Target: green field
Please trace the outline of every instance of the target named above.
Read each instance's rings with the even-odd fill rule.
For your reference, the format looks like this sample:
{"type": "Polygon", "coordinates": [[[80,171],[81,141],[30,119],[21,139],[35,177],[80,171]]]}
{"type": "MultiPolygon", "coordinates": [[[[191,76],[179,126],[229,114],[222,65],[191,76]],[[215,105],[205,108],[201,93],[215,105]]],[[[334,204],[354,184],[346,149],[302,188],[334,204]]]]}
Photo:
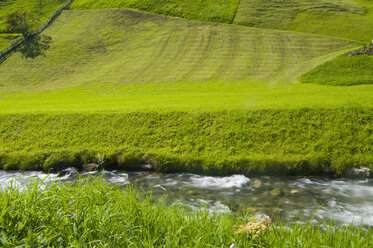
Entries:
{"type": "Polygon", "coordinates": [[[366,42],[370,42],[373,37],[373,31],[371,27],[373,26],[373,2],[369,0],[276,0],[272,1],[260,0],[241,0],[233,23],[257,27],[271,28],[287,30],[331,36],[339,37],[366,42]]]}
{"type": "Polygon", "coordinates": [[[373,3],[369,0],[275,0],[271,1],[265,0],[238,0],[200,1],[164,0],[160,1],[150,0],[134,0],[130,1],[118,0],[113,2],[104,0],[95,1],[91,0],[75,0],[70,8],[78,10],[104,8],[130,8],[148,12],[199,20],[238,24],[256,27],[287,30],[331,36],[340,37],[365,42],[370,42],[373,37],[372,27],[373,25],[373,3]]]}
{"type": "Polygon", "coordinates": [[[276,81],[294,81],[296,77],[328,59],[335,57],[346,49],[350,49],[360,44],[346,40],[303,34],[210,23],[204,23],[171,18],[127,10],[89,10],[87,11],[65,11],[54,24],[43,33],[53,39],[44,55],[33,59],[24,58],[20,52],[16,53],[0,66],[0,92],[7,92],[64,88],[68,86],[82,86],[104,84],[115,84],[151,82],[201,81],[215,79],[232,81],[250,78],[276,81]]]}
{"type": "MultiPolygon", "coordinates": [[[[373,38],[373,2],[366,0],[189,0],[96,0],[75,0],[41,35],[32,37],[0,64],[0,170],[49,170],[62,161],[79,169],[88,163],[97,163],[106,169],[136,169],[138,165],[149,164],[158,172],[186,172],[214,175],[303,175],[344,176],[351,167],[367,167],[373,170],[373,60],[367,56],[346,57],[344,53],[358,48],[373,38]]],[[[255,238],[250,234],[236,235],[234,226],[250,222],[248,213],[218,214],[191,210],[185,206],[171,204],[164,200],[154,202],[147,196],[134,190],[112,187],[99,180],[94,182],[56,183],[39,190],[40,185],[34,184],[24,190],[16,187],[0,189],[0,247],[229,247],[233,242],[238,247],[372,247],[371,229],[348,227],[302,225],[285,226],[279,222],[270,225],[268,231],[255,238]]],[[[0,49],[5,48],[18,34],[3,34],[5,15],[20,6],[39,14],[39,1],[0,0],[0,49]]],[[[43,0],[42,24],[65,0],[43,0]]]]}
{"type": "Polygon", "coordinates": [[[92,9],[113,8],[127,8],[165,15],[181,17],[188,19],[193,19],[205,21],[212,21],[226,23],[230,23],[233,21],[239,0],[206,0],[202,1],[198,0],[139,0],[118,0],[114,1],[100,0],[75,0],[70,8],[78,10],[92,9]]]}
{"type": "MultiPolygon", "coordinates": [[[[124,9],[100,9],[105,7],[126,7],[139,8],[151,2],[134,1],[131,6],[119,1],[107,6],[105,1],[74,1],[72,9],[101,8],[92,10],[67,10],[48,28],[42,33],[42,37],[49,37],[47,49],[37,52],[39,39],[31,40],[0,65],[0,167],[7,169],[48,169],[57,161],[62,159],[78,167],[87,162],[99,162],[97,158],[104,154],[105,166],[125,168],[129,164],[150,163],[161,171],[187,171],[211,174],[322,174],[329,169],[341,176],[349,167],[364,166],[373,168],[372,147],[372,127],[373,87],[367,84],[348,87],[336,86],[358,84],[356,74],[370,73],[370,60],[364,60],[365,66],[355,65],[361,70],[348,78],[342,64],[347,68],[353,59],[340,61],[346,51],[360,47],[361,43],[344,39],[293,32],[175,18],[124,9]],[[36,56],[27,58],[29,50],[36,56]]],[[[227,3],[197,2],[208,8],[217,9],[227,3]]],[[[349,1],[347,13],[360,14],[360,9],[349,1]]],[[[163,4],[149,5],[154,12],[172,15],[161,11],[163,4]]],[[[175,1],[171,3],[188,6],[185,11],[196,5],[175,1]]],[[[202,17],[184,16],[195,20],[202,17]]]]}
{"type": "Polygon", "coordinates": [[[301,82],[306,83],[317,83],[321,84],[342,85],[373,84],[373,56],[363,55],[358,56],[341,56],[333,60],[327,62],[317,67],[303,75],[300,79],[301,82]]]}
{"type": "Polygon", "coordinates": [[[21,36],[18,34],[0,34],[0,50],[7,48],[10,44],[18,38],[21,36]]]}

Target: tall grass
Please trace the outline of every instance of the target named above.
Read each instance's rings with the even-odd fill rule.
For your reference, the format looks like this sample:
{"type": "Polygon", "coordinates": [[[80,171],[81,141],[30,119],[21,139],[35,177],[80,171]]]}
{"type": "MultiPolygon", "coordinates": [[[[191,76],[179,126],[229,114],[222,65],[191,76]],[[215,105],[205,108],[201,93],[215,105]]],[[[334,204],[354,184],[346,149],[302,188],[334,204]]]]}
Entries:
{"type": "Polygon", "coordinates": [[[247,223],[251,220],[250,215],[238,216],[231,214],[224,214],[210,213],[205,210],[196,211],[179,204],[170,204],[164,199],[154,201],[148,196],[130,187],[124,189],[107,185],[102,178],[91,180],[81,180],[68,184],[53,183],[46,186],[44,190],[39,190],[43,182],[37,181],[29,184],[27,188],[22,190],[13,186],[0,190],[0,247],[13,247],[17,246],[26,247],[228,247],[233,243],[238,247],[371,247],[373,243],[371,230],[364,230],[359,227],[344,227],[301,225],[285,225],[276,223],[254,238],[252,234],[246,233],[239,235],[235,234],[235,227],[247,223]]]}

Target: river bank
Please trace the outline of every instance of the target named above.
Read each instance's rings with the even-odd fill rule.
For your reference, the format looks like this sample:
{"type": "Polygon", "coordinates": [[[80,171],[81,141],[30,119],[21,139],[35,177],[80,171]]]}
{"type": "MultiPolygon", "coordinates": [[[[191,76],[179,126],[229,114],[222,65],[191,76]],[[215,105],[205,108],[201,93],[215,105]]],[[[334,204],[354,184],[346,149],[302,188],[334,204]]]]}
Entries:
{"type": "Polygon", "coordinates": [[[258,175],[301,175],[344,176],[352,168],[364,167],[373,169],[372,122],[373,113],[371,108],[350,108],[332,109],[303,109],[242,111],[192,112],[135,112],[51,113],[34,113],[0,114],[0,169],[9,170],[38,170],[49,171],[62,161],[66,167],[82,168],[84,164],[95,163],[106,169],[125,170],[147,164],[151,165],[155,171],[168,173],[185,172],[209,175],[223,175],[242,174],[247,176],[258,175]]]}
{"type": "Polygon", "coordinates": [[[162,199],[166,194],[168,204],[181,203],[191,209],[207,208],[209,212],[224,213],[243,213],[248,211],[258,216],[265,216],[274,219],[281,218],[284,222],[306,224],[312,219],[312,224],[332,223],[338,225],[373,226],[373,199],[373,179],[332,179],[317,177],[246,177],[242,175],[237,175],[222,177],[203,176],[194,174],[166,174],[150,172],[99,171],[91,172],[79,172],[71,168],[62,175],[31,171],[0,171],[0,188],[5,188],[11,184],[22,189],[27,189],[30,180],[41,179],[46,185],[57,182],[69,183],[79,179],[103,177],[108,184],[117,186],[123,189],[131,185],[147,194],[151,194],[154,200],[162,199]]]}
{"type": "MultiPolygon", "coordinates": [[[[323,246],[334,247],[372,247],[372,229],[344,225],[340,226],[325,224],[313,224],[311,220],[305,224],[283,222],[263,216],[254,217],[250,211],[235,214],[222,211],[209,211],[209,209],[192,208],[179,202],[170,203],[165,197],[156,199],[132,187],[111,186],[101,177],[90,177],[90,180],[81,179],[72,183],[59,183],[52,180],[48,182],[46,178],[32,183],[25,187],[20,187],[16,184],[0,189],[0,209],[3,209],[0,216],[0,244],[4,247],[11,247],[15,245],[49,246],[100,247],[159,247],[163,246],[176,247],[234,247],[281,247],[286,246],[319,247],[323,246]]],[[[226,186],[233,182],[240,189],[239,180],[224,179],[225,184],[215,182],[226,186]]],[[[205,182],[213,182],[209,179],[203,178],[205,182]]],[[[188,178],[198,181],[198,177],[193,177],[188,178]]],[[[109,178],[110,173],[106,173],[105,178],[109,178]]]]}

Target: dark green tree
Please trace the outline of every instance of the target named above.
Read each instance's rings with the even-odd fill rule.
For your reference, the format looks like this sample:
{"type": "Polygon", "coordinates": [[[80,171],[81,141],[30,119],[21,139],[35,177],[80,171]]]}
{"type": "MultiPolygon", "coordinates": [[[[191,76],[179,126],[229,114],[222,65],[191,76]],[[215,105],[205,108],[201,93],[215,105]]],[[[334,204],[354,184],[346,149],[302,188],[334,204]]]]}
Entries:
{"type": "Polygon", "coordinates": [[[33,29],[37,27],[39,20],[39,18],[28,10],[21,8],[19,8],[14,11],[8,14],[5,21],[5,24],[9,32],[20,33],[27,39],[30,33],[33,29]]]}

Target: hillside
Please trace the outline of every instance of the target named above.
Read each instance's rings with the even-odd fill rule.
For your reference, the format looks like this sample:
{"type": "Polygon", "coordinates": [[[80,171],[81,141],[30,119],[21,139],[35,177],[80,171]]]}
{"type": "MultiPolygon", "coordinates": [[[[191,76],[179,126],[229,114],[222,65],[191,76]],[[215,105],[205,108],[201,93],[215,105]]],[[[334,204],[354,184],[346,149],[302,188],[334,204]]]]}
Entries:
{"type": "Polygon", "coordinates": [[[71,6],[71,9],[79,10],[92,9],[117,8],[125,8],[134,9],[147,12],[171,16],[175,16],[190,19],[205,21],[210,21],[226,23],[230,23],[233,21],[239,0],[187,0],[189,1],[181,0],[130,0],[132,1],[122,0],[111,1],[103,0],[75,0],[71,6]]]}
{"type": "Polygon", "coordinates": [[[343,55],[332,60],[320,65],[312,70],[302,75],[300,79],[301,83],[316,83],[320,84],[343,85],[373,84],[373,56],[364,55],[354,56],[347,56],[343,55]]]}
{"type": "Polygon", "coordinates": [[[43,51],[43,55],[32,58],[25,58],[21,52],[17,52],[3,63],[0,68],[0,92],[8,92],[63,88],[69,86],[107,84],[119,84],[135,82],[158,82],[199,81],[215,79],[224,80],[241,80],[250,78],[275,81],[292,80],[327,59],[335,57],[339,52],[359,45],[351,41],[303,34],[210,23],[204,23],[166,17],[127,10],[109,10],[64,11],[55,23],[42,34],[51,37],[50,49],[43,51]]]}
{"type": "Polygon", "coordinates": [[[373,2],[369,0],[275,0],[271,1],[265,0],[238,0],[200,1],[194,0],[190,1],[174,0],[151,1],[137,0],[128,1],[122,0],[113,1],[99,0],[75,0],[70,8],[78,10],[104,8],[130,8],[148,12],[181,17],[190,19],[228,23],[232,23],[254,27],[288,30],[293,31],[339,37],[365,42],[370,42],[373,37],[372,29],[373,23],[373,2]]]}
{"type": "Polygon", "coordinates": [[[0,65],[0,169],[49,169],[56,162],[62,160],[77,168],[88,162],[102,162],[108,168],[125,168],[144,163],[152,164],[159,171],[183,171],[213,174],[277,174],[318,175],[328,173],[342,175],[349,167],[366,166],[373,169],[372,128],[373,88],[369,85],[342,87],[312,83],[334,84],[336,83],[319,81],[323,74],[314,82],[309,84],[299,84],[298,76],[325,66],[324,62],[338,60],[340,55],[362,44],[350,40],[285,31],[183,19],[152,14],[125,9],[92,9],[86,10],[67,10],[39,36],[25,44],[0,65]]]}
{"type": "Polygon", "coordinates": [[[18,34],[0,34],[0,50],[4,49],[10,45],[8,44],[10,44],[18,38],[21,36],[18,34]]]}
{"type": "Polygon", "coordinates": [[[0,0],[0,51],[10,45],[12,41],[16,39],[19,36],[16,34],[9,34],[6,26],[5,22],[7,15],[18,8],[23,8],[29,10],[33,14],[37,16],[38,20],[38,25],[40,26],[48,20],[48,18],[67,0],[43,0],[40,6],[40,1],[30,0],[0,0]]]}
{"type": "Polygon", "coordinates": [[[370,42],[373,36],[373,2],[369,0],[275,0],[271,1],[261,0],[241,0],[233,23],[250,26],[279,29],[339,37],[366,42],[370,42]]]}
{"type": "Polygon", "coordinates": [[[44,23],[56,10],[66,2],[66,0],[42,0],[40,5],[40,1],[30,0],[0,0],[0,33],[3,33],[7,31],[6,27],[4,23],[7,15],[13,11],[18,8],[23,8],[28,10],[32,13],[38,16],[40,25],[44,23]]]}

